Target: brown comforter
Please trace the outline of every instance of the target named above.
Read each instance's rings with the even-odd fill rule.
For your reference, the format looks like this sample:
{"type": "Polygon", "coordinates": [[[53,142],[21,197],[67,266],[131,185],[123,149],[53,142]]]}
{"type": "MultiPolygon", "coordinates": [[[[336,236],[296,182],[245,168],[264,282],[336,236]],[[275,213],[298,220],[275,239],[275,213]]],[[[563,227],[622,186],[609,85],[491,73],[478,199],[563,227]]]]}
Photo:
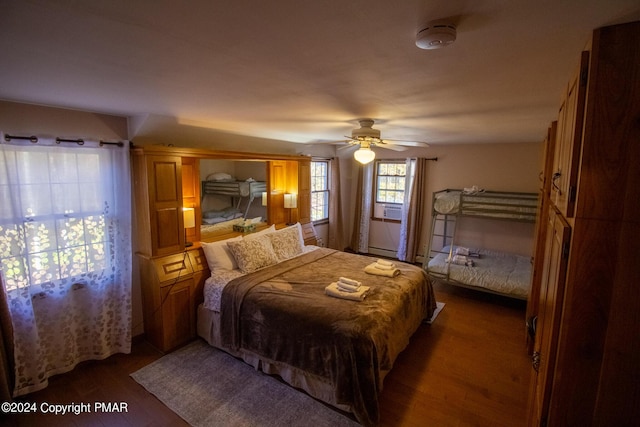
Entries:
{"type": "Polygon", "coordinates": [[[399,263],[402,274],[395,278],[370,275],[364,272],[364,266],[376,260],[369,257],[322,248],[233,280],[223,290],[221,308],[221,329],[223,346],[234,351],[240,350],[253,353],[274,363],[285,364],[330,383],[335,391],[335,402],[348,405],[361,424],[374,425],[379,419],[378,398],[384,374],[390,370],[397,355],[408,343],[410,337],[424,319],[430,318],[436,305],[430,280],[422,269],[411,265],[399,263]],[[329,283],[337,281],[340,276],[358,280],[371,288],[363,301],[352,301],[326,296],[324,289],[329,283]]]}

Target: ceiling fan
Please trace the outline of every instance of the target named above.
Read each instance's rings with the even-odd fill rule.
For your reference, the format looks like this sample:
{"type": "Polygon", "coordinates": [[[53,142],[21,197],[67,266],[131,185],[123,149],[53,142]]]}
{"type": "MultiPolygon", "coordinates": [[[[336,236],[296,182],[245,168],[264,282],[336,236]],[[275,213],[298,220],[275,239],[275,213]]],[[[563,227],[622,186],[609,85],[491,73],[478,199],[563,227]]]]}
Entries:
{"type": "Polygon", "coordinates": [[[358,146],[360,147],[354,152],[354,158],[362,164],[366,164],[374,160],[375,154],[371,149],[372,146],[389,149],[396,151],[405,151],[409,146],[418,147],[428,147],[428,143],[422,142],[392,139],[382,139],[380,130],[373,128],[374,122],[373,118],[359,119],[360,128],[354,129],[351,136],[345,141],[348,145],[343,148],[358,146]]]}

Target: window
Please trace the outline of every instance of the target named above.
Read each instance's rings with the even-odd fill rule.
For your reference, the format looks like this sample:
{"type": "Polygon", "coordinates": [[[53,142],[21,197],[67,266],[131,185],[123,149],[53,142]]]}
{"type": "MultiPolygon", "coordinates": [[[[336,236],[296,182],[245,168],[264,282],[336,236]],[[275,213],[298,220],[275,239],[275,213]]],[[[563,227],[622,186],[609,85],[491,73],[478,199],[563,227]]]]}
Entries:
{"type": "Polygon", "coordinates": [[[406,165],[404,161],[400,162],[380,161],[376,165],[376,203],[385,203],[402,204],[404,199],[406,172],[406,165]]]}
{"type": "Polygon", "coordinates": [[[380,160],[375,163],[375,199],[374,218],[379,218],[391,220],[399,220],[401,217],[401,210],[404,202],[406,183],[406,164],[405,160],[391,161],[380,160]]]}
{"type": "MultiPolygon", "coordinates": [[[[10,221],[0,225],[1,264],[5,275],[7,290],[25,287],[27,283],[43,286],[50,282],[106,269],[110,251],[107,236],[107,222],[105,214],[109,207],[102,205],[101,190],[101,169],[98,155],[94,153],[81,153],[56,151],[46,152],[31,152],[15,150],[14,154],[20,180],[16,190],[21,194],[24,217],[18,220],[11,221],[11,213],[5,212],[4,218],[10,221]]],[[[8,187],[2,190],[8,195],[8,187]]]]}
{"type": "Polygon", "coordinates": [[[328,220],[329,212],[329,163],[326,159],[321,161],[311,161],[311,220],[315,222],[317,221],[328,220]]]}

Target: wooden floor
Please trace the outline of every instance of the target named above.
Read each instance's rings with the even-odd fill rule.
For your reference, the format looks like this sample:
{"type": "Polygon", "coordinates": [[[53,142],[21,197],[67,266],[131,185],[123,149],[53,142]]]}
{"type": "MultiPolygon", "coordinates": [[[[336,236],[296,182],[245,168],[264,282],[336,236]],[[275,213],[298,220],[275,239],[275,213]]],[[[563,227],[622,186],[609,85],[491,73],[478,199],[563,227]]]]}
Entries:
{"type": "MultiPolygon", "coordinates": [[[[440,284],[435,284],[437,300],[447,304],[433,324],[421,326],[406,350],[400,355],[391,373],[387,376],[381,398],[381,426],[523,426],[531,366],[525,350],[524,331],[525,302],[518,301],[440,284]]],[[[89,402],[126,402],[129,412],[118,414],[42,415],[0,416],[0,425],[17,426],[181,426],[188,425],[128,376],[162,355],[152,347],[143,342],[135,345],[130,355],[116,355],[102,361],[82,363],[72,372],[51,378],[49,388],[25,397],[22,401],[34,403],[64,404],[89,402]]]]}

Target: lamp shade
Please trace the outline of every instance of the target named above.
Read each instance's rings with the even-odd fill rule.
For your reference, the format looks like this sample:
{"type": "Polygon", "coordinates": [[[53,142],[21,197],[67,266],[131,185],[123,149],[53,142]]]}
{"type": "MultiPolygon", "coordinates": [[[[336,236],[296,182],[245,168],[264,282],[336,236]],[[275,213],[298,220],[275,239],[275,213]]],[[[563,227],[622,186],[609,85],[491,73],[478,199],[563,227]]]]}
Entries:
{"type": "Polygon", "coordinates": [[[288,209],[295,208],[297,207],[297,194],[293,194],[288,193],[284,194],[284,207],[288,209]]]}
{"type": "Polygon", "coordinates": [[[354,158],[359,162],[362,164],[366,164],[369,163],[374,160],[375,156],[375,153],[369,148],[365,148],[361,147],[356,151],[354,153],[354,158]]]}
{"type": "Polygon", "coordinates": [[[183,208],[183,214],[184,228],[191,228],[195,227],[195,209],[193,208],[183,208]]]}

